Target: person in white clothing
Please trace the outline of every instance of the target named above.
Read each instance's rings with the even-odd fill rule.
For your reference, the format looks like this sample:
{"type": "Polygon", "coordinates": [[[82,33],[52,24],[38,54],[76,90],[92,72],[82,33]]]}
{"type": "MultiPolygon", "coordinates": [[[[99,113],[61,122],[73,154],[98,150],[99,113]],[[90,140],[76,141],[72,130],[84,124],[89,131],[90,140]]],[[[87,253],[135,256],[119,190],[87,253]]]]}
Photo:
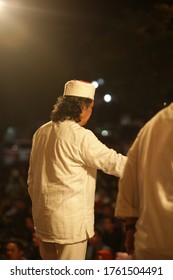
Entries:
{"type": "Polygon", "coordinates": [[[115,215],[121,219],[125,219],[126,227],[126,245],[127,253],[137,260],[173,260],[173,244],[172,240],[173,232],[173,103],[167,103],[167,107],[161,110],[149,121],[145,125],[140,131],[128,153],[128,158],[123,175],[119,181],[119,188],[116,206],[115,215]]]}
{"type": "Polygon", "coordinates": [[[40,252],[43,259],[55,259],[59,260],[81,259],[85,259],[87,240],[94,235],[94,206],[95,190],[97,170],[101,170],[106,173],[119,177],[123,172],[127,157],[121,154],[101,143],[91,131],[83,127],[87,122],[91,115],[94,104],[95,89],[92,83],[76,80],[71,80],[65,84],[64,95],[59,97],[51,114],[51,121],[40,127],[34,134],[30,159],[30,164],[28,174],[28,189],[32,203],[32,209],[33,217],[36,233],[40,241],[40,252]]]}

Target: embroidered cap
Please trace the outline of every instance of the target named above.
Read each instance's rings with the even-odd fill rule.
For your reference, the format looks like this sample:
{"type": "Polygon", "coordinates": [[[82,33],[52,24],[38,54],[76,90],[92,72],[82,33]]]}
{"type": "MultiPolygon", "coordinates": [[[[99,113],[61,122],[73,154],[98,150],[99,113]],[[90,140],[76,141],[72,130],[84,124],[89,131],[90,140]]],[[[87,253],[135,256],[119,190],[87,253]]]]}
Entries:
{"type": "Polygon", "coordinates": [[[82,97],[89,98],[93,100],[94,100],[95,90],[95,88],[92,83],[84,81],[78,80],[70,80],[65,84],[64,91],[64,96],[71,96],[82,97]]]}

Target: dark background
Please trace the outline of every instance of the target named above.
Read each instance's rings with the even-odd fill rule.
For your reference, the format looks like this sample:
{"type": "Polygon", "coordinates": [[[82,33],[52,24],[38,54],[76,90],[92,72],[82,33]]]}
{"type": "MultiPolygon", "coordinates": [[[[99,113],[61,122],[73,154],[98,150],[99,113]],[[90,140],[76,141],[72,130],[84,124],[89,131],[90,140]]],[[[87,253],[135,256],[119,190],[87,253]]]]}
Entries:
{"type": "Polygon", "coordinates": [[[34,130],[43,122],[49,120],[50,111],[58,96],[62,95],[65,82],[71,79],[79,79],[92,81],[100,78],[104,79],[104,85],[97,89],[97,93],[93,118],[91,122],[92,127],[101,126],[105,123],[111,125],[119,122],[121,118],[127,115],[126,121],[130,117],[134,122],[143,119],[143,123],[159,109],[167,93],[172,89],[173,61],[173,1],[134,1],[128,0],[124,1],[112,0],[105,1],[43,0],[39,1],[35,0],[4,0],[4,5],[0,11],[0,131],[2,139],[8,127],[16,127],[20,133],[31,135],[34,130]],[[113,95],[113,102],[109,105],[102,102],[102,96],[108,92],[113,95]]]}

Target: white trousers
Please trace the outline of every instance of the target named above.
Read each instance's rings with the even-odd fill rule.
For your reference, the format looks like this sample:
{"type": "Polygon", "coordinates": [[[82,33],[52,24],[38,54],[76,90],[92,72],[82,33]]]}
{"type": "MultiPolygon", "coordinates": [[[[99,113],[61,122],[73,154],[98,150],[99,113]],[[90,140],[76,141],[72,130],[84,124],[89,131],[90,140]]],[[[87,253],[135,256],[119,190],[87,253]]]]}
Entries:
{"type": "Polygon", "coordinates": [[[87,245],[87,240],[82,241],[77,243],[71,244],[60,244],[56,243],[44,242],[43,241],[39,239],[39,242],[40,254],[43,260],[85,260],[87,245]]]}

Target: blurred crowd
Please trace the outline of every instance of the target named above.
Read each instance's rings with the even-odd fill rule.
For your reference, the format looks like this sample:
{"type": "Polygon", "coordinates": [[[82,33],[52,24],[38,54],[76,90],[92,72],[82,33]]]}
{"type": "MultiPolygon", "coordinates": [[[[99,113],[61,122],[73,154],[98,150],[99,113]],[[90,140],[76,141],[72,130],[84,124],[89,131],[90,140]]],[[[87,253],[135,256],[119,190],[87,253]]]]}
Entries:
{"type": "MultiPolygon", "coordinates": [[[[1,166],[0,177],[0,256],[1,260],[15,259],[19,260],[21,259],[36,260],[41,259],[39,252],[38,241],[34,231],[34,227],[32,217],[31,202],[28,194],[27,185],[27,181],[28,163],[19,163],[12,166],[1,166]]],[[[114,210],[117,192],[118,179],[113,176],[106,175],[98,170],[97,183],[95,201],[95,236],[89,240],[86,259],[90,260],[95,259],[115,259],[118,252],[125,252],[124,243],[124,234],[123,223],[114,217],[114,210]]]]}
{"type": "MultiPolygon", "coordinates": [[[[1,163],[0,170],[0,259],[21,259],[36,260],[41,259],[39,252],[38,241],[34,231],[34,227],[32,217],[32,212],[31,203],[27,188],[28,161],[18,161],[11,164],[5,164],[1,163]]],[[[114,211],[118,189],[118,178],[106,174],[100,171],[98,171],[95,199],[95,234],[88,242],[86,258],[88,260],[117,259],[126,257],[125,253],[124,238],[124,227],[123,222],[114,217],[114,211]]],[[[125,142],[117,141],[116,146],[112,146],[109,142],[108,145],[118,151],[120,151],[125,155],[130,144],[129,141],[125,142]]]]}
{"type": "Polygon", "coordinates": [[[10,166],[1,166],[0,177],[0,259],[36,259],[41,259],[39,253],[38,245],[38,241],[35,235],[32,217],[31,208],[31,204],[27,189],[27,178],[28,164],[23,163],[10,166]]]}

